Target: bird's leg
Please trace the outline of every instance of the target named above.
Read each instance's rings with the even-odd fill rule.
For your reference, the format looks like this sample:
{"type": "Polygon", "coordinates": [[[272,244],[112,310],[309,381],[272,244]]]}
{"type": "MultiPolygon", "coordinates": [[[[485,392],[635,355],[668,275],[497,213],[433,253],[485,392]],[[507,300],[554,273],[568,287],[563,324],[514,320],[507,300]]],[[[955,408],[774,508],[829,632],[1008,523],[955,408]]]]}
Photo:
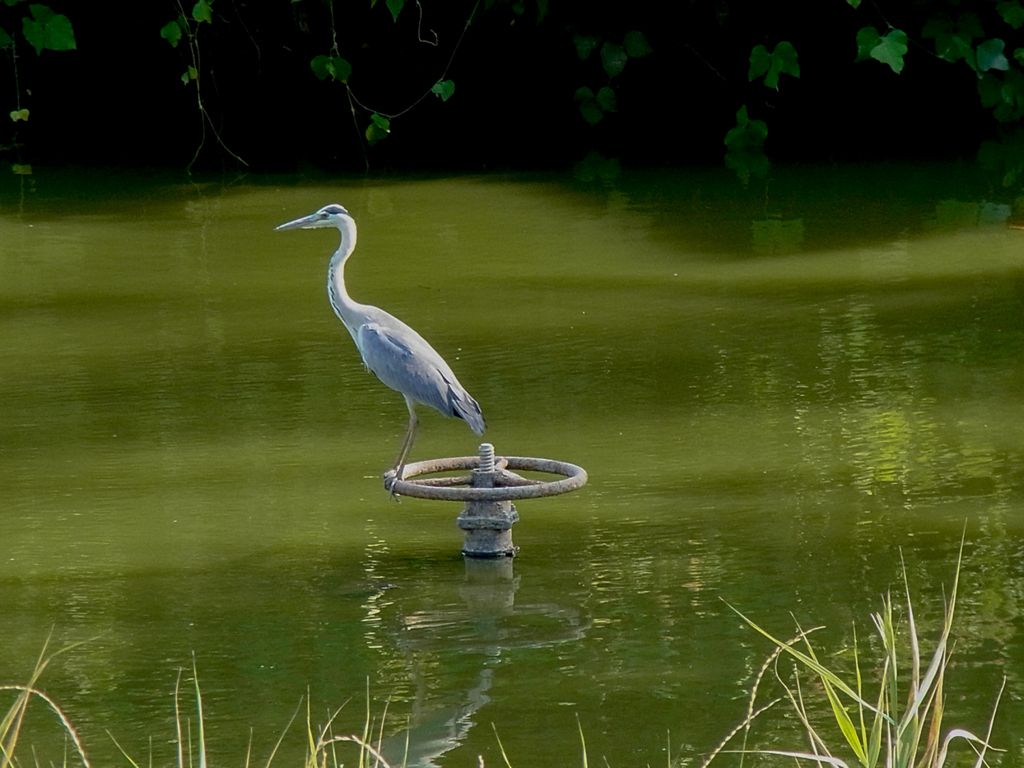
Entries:
{"type": "Polygon", "coordinates": [[[403,476],[406,463],[406,459],[411,449],[415,437],[418,421],[412,401],[407,399],[407,404],[409,411],[410,417],[407,430],[394,465],[395,477],[396,481],[404,479],[403,476]]]}

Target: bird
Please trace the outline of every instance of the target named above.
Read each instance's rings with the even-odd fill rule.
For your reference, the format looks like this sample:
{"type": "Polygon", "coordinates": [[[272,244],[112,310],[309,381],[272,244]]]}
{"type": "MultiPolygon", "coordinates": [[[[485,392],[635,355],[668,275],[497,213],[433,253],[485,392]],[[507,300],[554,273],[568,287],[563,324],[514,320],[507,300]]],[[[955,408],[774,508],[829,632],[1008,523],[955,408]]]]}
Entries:
{"type": "Polygon", "coordinates": [[[392,469],[396,480],[403,480],[406,461],[414,440],[418,424],[416,404],[430,406],[446,416],[462,418],[476,435],[483,435],[485,424],[479,404],[460,383],[447,362],[418,332],[391,314],[375,306],[357,303],[347,293],[343,268],[356,247],[357,230],[355,221],[343,205],[329,204],[312,214],[277,226],[276,231],[298,229],[335,228],[340,232],[340,245],[329,262],[327,286],[330,305],[351,336],[367,369],[375,374],[382,383],[403,395],[409,412],[408,427],[392,469]]]}

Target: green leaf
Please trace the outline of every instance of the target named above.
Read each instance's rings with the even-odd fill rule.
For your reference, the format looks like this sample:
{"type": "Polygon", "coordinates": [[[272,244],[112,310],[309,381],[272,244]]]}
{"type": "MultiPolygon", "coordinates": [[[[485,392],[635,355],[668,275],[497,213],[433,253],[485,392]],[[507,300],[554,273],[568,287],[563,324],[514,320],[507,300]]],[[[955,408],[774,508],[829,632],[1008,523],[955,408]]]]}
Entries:
{"type": "Polygon", "coordinates": [[[755,46],[750,55],[750,66],[747,79],[751,81],[760,76],[765,75],[765,86],[777,89],[780,74],[785,73],[798,78],[800,74],[797,51],[788,41],[782,41],[776,45],[775,50],[770,55],[763,45],[755,46]]]}
{"type": "Polygon", "coordinates": [[[607,159],[600,153],[592,149],[584,159],[574,164],[574,175],[579,181],[592,182],[598,180],[612,180],[621,177],[621,164],[618,158],[607,159]]]}
{"type": "Polygon", "coordinates": [[[1005,45],[1003,40],[996,38],[984,42],[977,47],[977,66],[980,71],[986,72],[992,69],[1003,71],[1009,70],[1009,63],[1003,52],[1005,45]]]}
{"type": "Polygon", "coordinates": [[[581,114],[588,124],[595,125],[603,119],[604,114],[595,101],[581,103],[580,108],[581,114]]]}
{"type": "Polygon", "coordinates": [[[1010,0],[997,3],[996,10],[1007,24],[1016,30],[1024,26],[1024,9],[1019,0],[1010,0]]]}
{"type": "Polygon", "coordinates": [[[1007,72],[1001,91],[1004,103],[993,111],[996,117],[1000,122],[1012,123],[1017,122],[1024,117],[1024,75],[1020,70],[1014,69],[1007,72]]]}
{"type": "Polygon", "coordinates": [[[596,50],[601,41],[598,37],[591,35],[585,35],[575,34],[573,37],[573,42],[580,60],[586,60],[594,50],[596,50]]]}
{"type": "Polygon", "coordinates": [[[594,125],[601,121],[607,112],[617,112],[617,101],[615,91],[610,87],[606,86],[601,88],[596,95],[589,87],[583,86],[574,93],[574,99],[578,104],[582,116],[589,124],[594,125]]]}
{"type": "Polygon", "coordinates": [[[864,61],[871,57],[872,50],[879,44],[881,37],[876,29],[872,25],[859,30],[856,36],[857,48],[856,62],[864,61]]]}
{"type": "Polygon", "coordinates": [[[894,72],[899,74],[904,66],[903,56],[908,52],[908,37],[906,33],[900,30],[890,30],[882,39],[878,46],[872,50],[871,55],[876,60],[889,65],[894,72]]]}
{"type": "Polygon", "coordinates": [[[727,133],[724,142],[730,151],[763,146],[768,130],[766,123],[760,120],[752,120],[748,118],[747,108],[744,104],[736,113],[737,125],[727,133]]]}
{"type": "Polygon", "coordinates": [[[46,48],[57,51],[70,50],[75,50],[77,47],[71,23],[66,15],[54,15],[46,24],[46,48]]]}
{"type": "Polygon", "coordinates": [[[745,187],[748,184],[751,176],[763,178],[767,175],[770,167],[770,162],[761,147],[755,147],[736,149],[730,147],[725,154],[724,160],[726,167],[734,171],[745,187]]]}
{"type": "Polygon", "coordinates": [[[443,102],[448,100],[453,95],[455,88],[454,81],[450,80],[440,81],[434,84],[431,89],[431,92],[439,96],[443,102]]]}
{"type": "Polygon", "coordinates": [[[979,95],[982,105],[993,110],[994,116],[1001,122],[1018,122],[1024,115],[1024,75],[1018,69],[1012,69],[1003,77],[990,73],[986,73],[979,79],[978,86],[979,95]]]}
{"type": "Polygon", "coordinates": [[[607,86],[601,88],[597,94],[595,99],[597,103],[604,112],[617,112],[617,104],[616,95],[613,89],[607,86]]]}
{"type": "Polygon", "coordinates": [[[345,59],[338,57],[332,57],[328,61],[326,67],[328,72],[334,80],[347,83],[352,73],[352,67],[345,59]]]}
{"type": "Polygon", "coordinates": [[[27,41],[33,46],[39,55],[45,47],[45,29],[43,25],[29,17],[23,17],[23,21],[22,32],[27,41]]]}
{"type": "Polygon", "coordinates": [[[23,25],[22,32],[27,41],[35,48],[37,54],[41,54],[45,46],[44,41],[44,33],[40,25],[26,17],[23,20],[23,25]]]}
{"type": "Polygon", "coordinates": [[[311,69],[319,80],[325,80],[330,74],[327,67],[330,60],[328,56],[322,55],[318,55],[310,61],[311,69]]]}
{"type": "Polygon", "coordinates": [[[626,33],[624,40],[624,47],[628,57],[641,58],[651,54],[653,50],[643,33],[639,31],[634,30],[626,33]]]}
{"type": "Polygon", "coordinates": [[[0,28],[0,49],[3,49],[9,46],[14,42],[12,37],[2,28],[0,28]]]}
{"type": "Polygon", "coordinates": [[[1020,64],[1024,65],[1024,48],[1018,48],[1014,50],[1013,57],[1016,62],[1020,64]]]}
{"type": "Polygon", "coordinates": [[[939,57],[949,62],[955,62],[963,58],[972,69],[978,72],[977,59],[973,46],[973,39],[985,36],[979,19],[974,13],[968,12],[961,13],[955,24],[949,16],[943,12],[938,12],[929,17],[922,31],[922,37],[934,38],[936,52],[939,57]]]}
{"type": "Polygon", "coordinates": [[[38,4],[31,4],[29,7],[33,18],[38,22],[42,24],[46,23],[56,15],[54,11],[46,5],[38,4]]]}
{"type": "Polygon", "coordinates": [[[23,121],[27,121],[29,118],[29,109],[21,109],[14,111],[10,112],[10,116],[13,122],[18,122],[19,120],[23,121]]]}
{"type": "Polygon", "coordinates": [[[1002,82],[997,76],[990,74],[986,74],[979,79],[978,84],[978,89],[980,100],[983,106],[990,109],[995,107],[1002,102],[1002,82]]]}
{"type": "Polygon", "coordinates": [[[861,0],[847,0],[848,4],[853,8],[856,9],[860,6],[861,0]]]}
{"type": "Polygon", "coordinates": [[[773,53],[773,59],[779,68],[780,73],[788,74],[799,79],[800,73],[797,51],[793,45],[787,41],[782,41],[777,44],[773,53]]]}
{"type": "Polygon", "coordinates": [[[198,0],[192,11],[192,16],[195,21],[212,23],[212,15],[211,0],[198,0]]]}
{"type": "Polygon", "coordinates": [[[324,80],[329,76],[334,80],[343,82],[347,82],[351,74],[352,69],[350,64],[346,60],[339,57],[330,57],[323,55],[318,55],[311,60],[310,65],[314,73],[320,80],[324,80]]]}
{"type": "Polygon", "coordinates": [[[167,40],[172,47],[176,47],[181,40],[183,32],[181,26],[177,21],[172,21],[163,26],[160,31],[161,37],[167,40]]]}
{"type": "Polygon", "coordinates": [[[965,35],[957,34],[936,35],[936,52],[939,57],[949,62],[955,62],[962,58],[966,59],[968,64],[976,70],[976,57],[974,49],[971,44],[971,38],[965,35]]]}
{"type": "MultiPolygon", "coordinates": [[[[736,114],[737,124],[737,128],[745,128],[749,123],[748,111],[745,105],[742,105],[736,114]]],[[[729,144],[728,138],[725,143],[729,144]]]]}
{"type": "Polygon", "coordinates": [[[950,17],[945,13],[940,11],[933,14],[928,18],[922,30],[922,38],[936,38],[941,35],[953,33],[954,29],[953,23],[950,17]]]}
{"type": "Polygon", "coordinates": [[[584,86],[578,89],[574,95],[574,100],[579,104],[579,108],[582,116],[590,125],[594,125],[601,121],[604,116],[604,112],[598,103],[594,93],[589,87],[584,86]]]}
{"type": "Polygon", "coordinates": [[[978,161],[986,171],[1000,175],[1002,186],[1007,187],[1012,186],[1024,171],[1024,133],[1019,128],[1015,128],[1013,132],[1005,134],[999,142],[988,140],[982,143],[978,153],[978,161]]]}
{"type": "Polygon", "coordinates": [[[978,16],[972,12],[968,11],[960,14],[957,19],[956,28],[957,32],[972,38],[981,38],[985,36],[984,29],[978,16]]]}
{"type": "Polygon", "coordinates": [[[386,0],[386,4],[392,15],[394,21],[396,22],[399,14],[404,6],[405,0],[386,0]]]}
{"type": "Polygon", "coordinates": [[[936,52],[939,57],[949,62],[955,62],[963,58],[972,69],[978,72],[977,59],[973,46],[973,39],[985,36],[977,15],[969,12],[961,13],[955,24],[949,16],[942,11],[930,16],[922,31],[922,37],[934,38],[936,52]]]}
{"type": "Polygon", "coordinates": [[[601,46],[600,53],[602,64],[609,77],[613,77],[621,73],[625,66],[627,61],[627,55],[624,47],[610,42],[606,42],[601,46]]]}
{"type": "Polygon", "coordinates": [[[70,21],[66,16],[57,14],[47,6],[39,4],[33,4],[29,6],[32,17],[23,17],[23,34],[36,50],[38,55],[45,49],[56,50],[72,50],[76,48],[76,43],[70,21]]]}
{"type": "Polygon", "coordinates": [[[365,135],[369,144],[372,146],[387,137],[390,131],[390,122],[386,117],[374,112],[371,116],[371,121],[366,130],[365,135]]]}
{"type": "Polygon", "coordinates": [[[752,81],[758,77],[764,76],[768,71],[771,65],[771,56],[764,45],[757,45],[752,50],[749,58],[750,66],[748,73],[748,81],[752,81]]]}

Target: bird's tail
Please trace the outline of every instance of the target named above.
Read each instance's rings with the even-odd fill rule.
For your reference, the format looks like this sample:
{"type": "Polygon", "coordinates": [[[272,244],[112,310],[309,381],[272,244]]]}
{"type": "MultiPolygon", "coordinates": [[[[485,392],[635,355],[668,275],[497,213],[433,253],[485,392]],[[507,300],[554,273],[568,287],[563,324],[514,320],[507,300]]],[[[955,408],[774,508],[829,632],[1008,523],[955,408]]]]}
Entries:
{"type": "Polygon", "coordinates": [[[453,412],[455,416],[463,419],[469,426],[475,434],[482,435],[486,427],[480,407],[476,400],[466,392],[464,390],[461,395],[456,395],[452,397],[453,412]]]}

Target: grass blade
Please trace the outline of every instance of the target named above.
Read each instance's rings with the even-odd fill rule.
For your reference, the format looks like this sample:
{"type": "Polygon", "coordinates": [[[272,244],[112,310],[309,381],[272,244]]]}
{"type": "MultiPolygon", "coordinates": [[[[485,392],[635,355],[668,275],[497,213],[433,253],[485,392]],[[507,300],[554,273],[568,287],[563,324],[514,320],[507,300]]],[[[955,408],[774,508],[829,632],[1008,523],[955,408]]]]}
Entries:
{"type": "Polygon", "coordinates": [[[195,691],[198,716],[199,762],[199,768],[207,768],[205,744],[203,708],[201,694],[198,679],[197,668],[194,651],[193,654],[193,676],[195,691]]]}
{"type": "MultiPolygon", "coordinates": [[[[868,744],[868,760],[867,764],[868,768],[873,768],[877,765],[881,751],[881,744],[884,721],[884,719],[876,714],[873,719],[871,732],[868,744]]],[[[885,689],[890,661],[887,655],[883,663],[882,685],[879,692],[878,705],[879,711],[884,705],[886,691],[885,689]]]]}
{"type": "MultiPolygon", "coordinates": [[[[864,675],[855,627],[853,633],[853,688],[820,661],[807,636],[815,629],[800,632],[795,640],[781,642],[733,607],[734,612],[775,646],[769,659],[774,659],[775,675],[809,741],[809,750],[802,752],[779,750],[751,750],[757,754],[784,756],[840,768],[848,768],[841,758],[833,757],[823,736],[813,724],[818,718],[809,713],[801,687],[801,672],[806,669],[817,676],[842,739],[838,742],[844,751],[849,748],[864,768],[943,768],[953,740],[965,740],[979,753],[974,768],[984,768],[996,712],[1005,684],[1000,688],[984,740],[962,728],[954,728],[943,737],[945,674],[948,668],[965,539],[961,539],[953,586],[945,606],[938,641],[925,670],[907,569],[901,553],[901,567],[907,604],[907,626],[898,630],[890,594],[883,595],[882,611],[870,615],[881,641],[880,675],[864,675]],[[872,704],[866,701],[865,680],[880,679],[876,700],[872,704]],[[782,676],[777,659],[784,653],[795,661],[792,675],[782,676]],[[873,712],[869,731],[865,711],[873,712]],[[858,713],[850,710],[851,702],[860,708],[858,713]],[[898,684],[907,681],[902,696],[898,684]]],[[[749,731],[750,714],[745,721],[730,734],[700,768],[705,768],[739,730],[749,731]]],[[[750,709],[756,696],[752,691],[750,709]]]]}
{"type": "MultiPolygon", "coordinates": [[[[780,641],[759,626],[730,604],[725,603],[750,626],[784,651],[793,656],[818,675],[823,680],[831,684],[859,705],[876,712],[887,718],[886,714],[877,710],[875,706],[865,701],[840,678],[813,658],[794,648],[789,644],[780,641]]],[[[822,627],[818,627],[806,632],[809,633],[822,627]]]]}
{"type": "Polygon", "coordinates": [[[492,721],[492,728],[494,731],[495,737],[497,741],[501,755],[505,764],[506,768],[512,768],[510,762],[502,744],[496,727],[492,721]]]}
{"type": "Polygon", "coordinates": [[[580,736],[582,748],[582,762],[583,768],[588,768],[588,763],[585,739],[578,713],[576,716],[578,728],[580,736]]]}
{"type": "Polygon", "coordinates": [[[801,752],[795,752],[780,750],[759,750],[757,754],[768,754],[809,760],[834,766],[837,768],[849,768],[848,764],[840,758],[829,756],[824,756],[811,753],[801,752]]]}
{"type": "Polygon", "coordinates": [[[853,751],[862,765],[868,766],[868,759],[865,747],[861,742],[857,729],[842,702],[829,682],[822,678],[822,683],[831,705],[833,714],[840,729],[847,743],[853,751]]]}
{"type": "Polygon", "coordinates": [[[999,692],[997,693],[996,700],[993,706],[993,710],[989,722],[982,748],[979,754],[976,762],[974,768],[982,768],[986,752],[990,747],[991,734],[994,723],[996,713],[1003,693],[1006,685],[1006,677],[1004,676],[999,692]]]}

